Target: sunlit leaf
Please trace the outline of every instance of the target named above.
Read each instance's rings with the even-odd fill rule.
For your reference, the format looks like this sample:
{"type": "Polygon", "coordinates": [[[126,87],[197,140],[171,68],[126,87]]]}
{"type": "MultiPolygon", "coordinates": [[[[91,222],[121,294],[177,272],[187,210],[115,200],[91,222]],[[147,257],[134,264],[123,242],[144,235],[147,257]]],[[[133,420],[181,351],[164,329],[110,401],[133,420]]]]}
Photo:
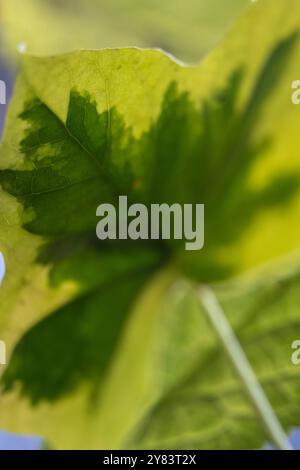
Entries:
{"type": "MultiPolygon", "coordinates": [[[[2,379],[0,426],[13,431],[40,433],[53,445],[60,448],[133,446],[176,447],[236,447],[259,445],[258,425],[240,386],[227,370],[201,312],[193,306],[193,298],[179,286],[176,295],[187,297],[181,310],[167,293],[173,282],[185,276],[195,281],[216,283],[298,249],[300,237],[299,205],[300,162],[298,152],[297,108],[290,103],[290,84],[297,74],[299,50],[298,21],[293,12],[300,6],[299,0],[278,0],[276,10],[271,0],[264,0],[250,8],[226,39],[200,66],[185,67],[161,52],[131,48],[80,52],[49,58],[24,57],[8,119],[0,156],[0,249],[5,259],[6,273],[0,294],[0,336],[7,344],[10,361],[2,379]],[[100,242],[96,237],[96,207],[104,201],[116,204],[121,194],[126,194],[130,202],[205,203],[205,248],[198,252],[187,252],[182,241],[120,241],[100,242]],[[195,397],[203,381],[206,400],[195,414],[187,393],[195,397]],[[233,391],[225,405],[223,426],[214,406],[230,386],[233,391]],[[249,422],[249,435],[240,431],[244,414],[249,422]],[[217,365],[209,374],[206,369],[211,353],[217,365]],[[177,412],[184,415],[180,435],[174,434],[178,429],[177,412]],[[165,308],[173,325],[164,328],[165,308]],[[219,439],[215,436],[232,426],[232,432],[219,439]],[[178,405],[181,395],[190,411],[178,405]],[[162,329],[155,335],[157,324],[162,329]],[[236,403],[240,411],[232,410],[236,403]]],[[[282,406],[282,378],[290,366],[291,325],[295,326],[297,311],[297,276],[291,275],[292,293],[285,285],[277,304],[269,300],[260,310],[260,299],[273,283],[272,279],[243,292],[239,283],[233,284],[225,309],[231,317],[265,386],[269,371],[274,385],[271,398],[282,417],[298,404],[293,384],[287,386],[288,407],[282,406]],[[247,341],[258,341],[262,334],[271,342],[275,357],[258,365],[257,350],[252,351],[247,341]],[[278,333],[269,331],[274,318],[279,322],[278,333]],[[242,327],[251,313],[251,329],[242,327]],[[282,307],[287,316],[276,317],[282,307]],[[288,332],[282,330],[285,321],[288,332]]],[[[295,423],[284,418],[286,426],[295,423]]]]}

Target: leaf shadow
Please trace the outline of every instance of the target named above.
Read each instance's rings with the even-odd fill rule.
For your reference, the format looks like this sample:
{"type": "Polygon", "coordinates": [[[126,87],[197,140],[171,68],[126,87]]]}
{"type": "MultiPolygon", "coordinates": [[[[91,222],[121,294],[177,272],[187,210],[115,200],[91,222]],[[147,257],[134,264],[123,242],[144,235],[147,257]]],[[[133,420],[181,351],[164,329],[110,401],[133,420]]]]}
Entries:
{"type": "Polygon", "coordinates": [[[152,274],[171,258],[179,258],[180,268],[200,281],[217,280],[234,273],[234,265],[223,265],[215,254],[220,248],[236,242],[247,229],[258,212],[267,207],[279,207],[287,204],[299,193],[300,172],[274,175],[261,190],[254,190],[249,183],[249,174],[267,146],[272,146],[272,135],[257,141],[256,130],[267,102],[276,88],[297,37],[293,35],[278,44],[267,59],[245,104],[240,105],[240,94],[246,71],[242,68],[235,70],[225,87],[201,103],[195,105],[188,93],[180,92],[175,82],[169,84],[162,103],[160,115],[140,137],[136,138],[115,107],[99,113],[95,100],[86,92],[71,90],[67,120],[65,124],[38,98],[27,104],[20,117],[28,126],[20,147],[24,157],[23,168],[0,170],[0,183],[3,189],[17,198],[24,208],[23,222],[25,230],[44,237],[45,241],[36,261],[50,266],[49,281],[54,289],[67,280],[77,281],[79,288],[77,296],[28,331],[17,345],[2,381],[6,392],[20,382],[22,391],[35,404],[43,400],[53,401],[75,389],[82,382],[88,383],[95,393],[107,373],[134,300],[152,274]],[[118,195],[128,195],[129,203],[142,202],[148,206],[153,203],[204,203],[206,208],[205,230],[206,244],[203,251],[186,264],[183,241],[136,242],[116,241],[101,244],[96,238],[96,207],[103,202],[117,204],[118,195]]]}

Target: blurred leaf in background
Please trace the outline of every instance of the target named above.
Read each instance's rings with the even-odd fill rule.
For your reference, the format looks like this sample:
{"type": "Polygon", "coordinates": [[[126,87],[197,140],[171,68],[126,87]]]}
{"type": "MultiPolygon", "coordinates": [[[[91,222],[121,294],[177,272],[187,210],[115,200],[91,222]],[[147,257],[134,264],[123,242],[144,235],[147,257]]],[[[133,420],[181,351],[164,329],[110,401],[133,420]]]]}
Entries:
{"type": "Polygon", "coordinates": [[[126,46],[149,47],[160,47],[186,61],[197,61],[221,39],[235,17],[239,15],[249,4],[249,0],[182,0],[178,1],[168,0],[28,0],[1,0],[2,27],[5,40],[2,46],[4,53],[8,47],[13,55],[19,44],[25,44],[29,53],[42,55],[59,53],[84,48],[122,47],[126,46]]]}
{"type": "MultiPolygon", "coordinates": [[[[227,358],[207,323],[196,297],[186,282],[173,285],[156,311],[152,310],[149,291],[134,313],[123,336],[123,340],[104,390],[97,427],[104,448],[114,442],[114,447],[190,449],[251,449],[260,447],[264,439],[264,433],[246,396],[242,386],[229,365],[227,358]],[[123,395],[117,394],[121,386],[123,395]],[[134,338],[144,338],[140,342],[134,338]]],[[[240,339],[257,375],[281,421],[286,429],[294,428],[300,421],[299,369],[291,363],[291,343],[300,333],[300,321],[299,316],[300,294],[299,267],[294,267],[273,275],[268,274],[267,279],[248,277],[215,286],[215,291],[229,319],[240,339]]],[[[151,295],[155,296],[155,289],[151,295]]]]}

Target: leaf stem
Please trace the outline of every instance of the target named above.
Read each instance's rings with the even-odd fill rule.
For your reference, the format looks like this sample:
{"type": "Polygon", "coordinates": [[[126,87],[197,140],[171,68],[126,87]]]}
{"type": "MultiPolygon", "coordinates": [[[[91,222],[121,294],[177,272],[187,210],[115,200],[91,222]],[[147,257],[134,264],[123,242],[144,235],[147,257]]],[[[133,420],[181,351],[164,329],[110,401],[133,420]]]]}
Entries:
{"type": "Polygon", "coordinates": [[[257,413],[258,416],[262,423],[267,434],[278,450],[293,450],[289,443],[288,438],[271,405],[252,368],[241,345],[230,324],[213,290],[206,285],[202,285],[198,290],[198,297],[224,349],[236,373],[241,381],[250,400],[257,413]]]}

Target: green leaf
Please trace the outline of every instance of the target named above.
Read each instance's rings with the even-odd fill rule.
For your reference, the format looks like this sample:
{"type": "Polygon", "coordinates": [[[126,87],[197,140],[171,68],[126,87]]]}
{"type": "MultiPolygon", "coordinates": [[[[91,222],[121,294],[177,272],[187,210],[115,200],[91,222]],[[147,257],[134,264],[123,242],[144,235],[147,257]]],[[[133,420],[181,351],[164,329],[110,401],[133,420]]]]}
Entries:
{"type": "MultiPolygon", "coordinates": [[[[142,302],[136,311],[126,332],[111,375],[106,385],[101,412],[98,418],[98,436],[102,438],[102,448],[183,449],[250,449],[262,447],[264,439],[263,429],[241,385],[228,363],[226,355],[214,336],[192,288],[186,281],[175,284],[149,325],[149,313],[142,302]],[[139,335],[145,338],[146,330],[148,347],[145,353],[145,339],[142,344],[132,341],[139,335]],[[135,363],[131,359],[141,355],[145,358],[146,372],[139,362],[135,363]],[[131,400],[132,390],[140,390],[139,396],[131,400]],[[139,387],[141,374],[144,378],[144,387],[139,387]],[[118,395],[118,386],[122,386],[122,396],[118,395]]],[[[298,366],[292,365],[292,344],[300,334],[300,324],[298,310],[300,299],[299,255],[295,263],[288,262],[287,266],[273,265],[275,275],[271,276],[269,270],[261,272],[259,278],[247,275],[241,279],[220,284],[214,288],[275,411],[286,429],[298,426],[300,418],[299,407],[300,403],[299,394],[300,379],[298,366]]]]}
{"type": "MultiPolygon", "coordinates": [[[[24,57],[8,119],[0,157],[0,247],[8,267],[0,295],[0,336],[6,341],[11,359],[2,379],[3,390],[0,426],[16,431],[40,433],[58,448],[134,446],[185,446],[194,442],[186,436],[217,418],[214,407],[205,407],[202,421],[187,421],[181,438],[176,440],[161,418],[165,413],[176,413],[178,397],[171,390],[178,383],[187,396],[182,378],[193,365],[199,367],[215,347],[213,334],[204,326],[200,311],[183,317],[177,334],[166,345],[166,357],[156,350],[155,341],[164,342],[173,329],[163,329],[163,315],[161,308],[166,292],[175,279],[185,275],[199,282],[217,282],[300,248],[299,196],[300,168],[297,152],[298,130],[294,120],[298,113],[290,104],[290,84],[296,75],[299,50],[298,22],[293,13],[300,0],[280,0],[275,11],[272,1],[264,0],[253,6],[223,43],[200,66],[184,67],[160,51],[132,49],[85,51],[49,58],[24,57]],[[96,237],[96,207],[103,202],[117,203],[118,195],[127,194],[130,202],[206,203],[206,246],[201,252],[186,252],[182,242],[164,241],[141,243],[125,241],[100,242],[96,237]],[[180,331],[186,336],[187,350],[182,353],[180,331]],[[171,397],[162,414],[155,409],[171,397]],[[162,330],[152,337],[157,324],[161,324],[162,330]],[[163,266],[174,268],[157,275],[163,266]],[[273,37],[266,33],[271,30],[278,31],[273,37]]],[[[236,433],[230,441],[222,441],[216,446],[254,445],[252,433],[248,441],[236,433]]],[[[212,381],[212,395],[221,394],[228,381],[239,388],[233,378],[212,381]]],[[[249,297],[243,298],[238,282],[233,295],[239,297],[240,318],[244,318],[249,297]]],[[[254,420],[247,403],[238,388],[241,403],[254,420]]],[[[170,315],[175,322],[177,307],[171,301],[170,315]]],[[[198,374],[192,378],[191,389],[198,389],[198,374]]],[[[266,334],[264,327],[256,320],[258,333],[266,334]]],[[[264,286],[252,292],[255,302],[264,286]]],[[[294,395],[288,389],[289,403],[295,405],[294,395]]],[[[294,319],[296,308],[292,303],[289,316],[294,319]]],[[[232,302],[224,309],[232,314],[232,302]]],[[[270,308],[270,316],[276,315],[276,309],[270,308]]],[[[256,315],[265,315],[255,306],[256,315]]],[[[194,446],[202,446],[200,437],[194,446]]]]}

